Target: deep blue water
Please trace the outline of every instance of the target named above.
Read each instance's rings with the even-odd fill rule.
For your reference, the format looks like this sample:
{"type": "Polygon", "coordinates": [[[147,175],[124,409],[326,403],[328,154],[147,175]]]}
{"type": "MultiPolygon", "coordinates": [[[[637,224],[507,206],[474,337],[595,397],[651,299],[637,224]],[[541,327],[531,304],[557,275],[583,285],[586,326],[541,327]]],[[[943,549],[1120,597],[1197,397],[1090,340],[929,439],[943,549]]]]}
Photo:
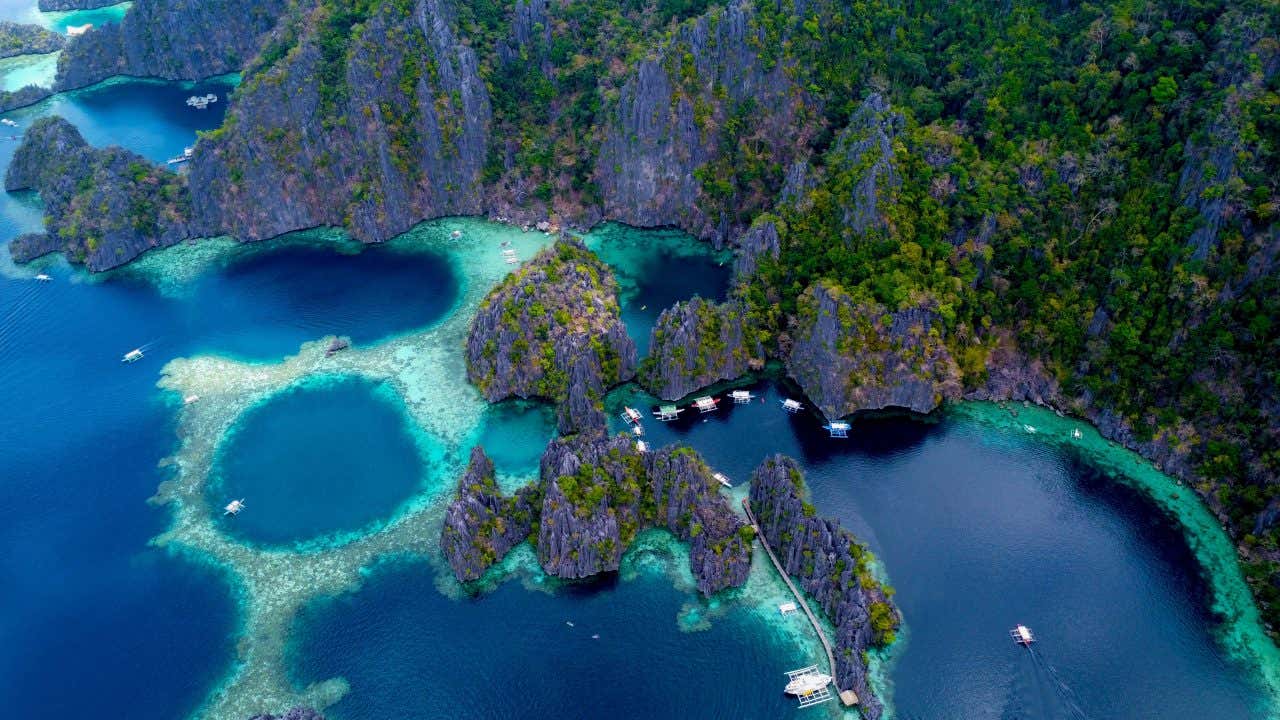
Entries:
{"type": "Polygon", "coordinates": [[[218,509],[233,499],[242,499],[253,511],[220,518],[226,533],[259,544],[284,544],[364,528],[388,517],[423,486],[426,472],[409,423],[397,396],[385,387],[355,377],[333,377],[298,385],[249,410],[219,447],[207,493],[210,506],[218,509]]]}
{"type": "Polygon", "coordinates": [[[762,382],[753,389],[765,400],[738,407],[727,401],[718,413],[668,424],[646,421],[647,439],[656,445],[687,442],[736,483],[743,483],[768,453],[783,452],[803,462],[815,506],[866,541],[884,562],[910,629],[893,674],[896,707],[907,718],[1216,718],[1256,718],[1259,692],[1213,640],[1203,581],[1180,533],[1147,502],[1068,455],[1021,436],[956,419],[929,424],[906,418],[858,421],[849,439],[830,439],[811,414],[787,415],[779,405],[786,392],[762,382]],[[1033,656],[1011,643],[1006,632],[1019,622],[1033,627],[1040,641],[1033,656]]]}
{"type": "Polygon", "coordinates": [[[343,720],[384,720],[388,718],[712,718],[775,718],[796,715],[794,704],[778,692],[778,679],[804,659],[782,651],[741,614],[727,616],[703,632],[680,632],[675,621],[684,601],[661,572],[649,571],[623,583],[612,577],[552,594],[526,590],[513,581],[484,596],[459,602],[450,600],[436,591],[426,564],[394,563],[377,571],[359,593],[315,602],[298,617],[293,653],[294,679],[298,686],[340,675],[350,681],[351,691],[329,714],[343,720]]]}

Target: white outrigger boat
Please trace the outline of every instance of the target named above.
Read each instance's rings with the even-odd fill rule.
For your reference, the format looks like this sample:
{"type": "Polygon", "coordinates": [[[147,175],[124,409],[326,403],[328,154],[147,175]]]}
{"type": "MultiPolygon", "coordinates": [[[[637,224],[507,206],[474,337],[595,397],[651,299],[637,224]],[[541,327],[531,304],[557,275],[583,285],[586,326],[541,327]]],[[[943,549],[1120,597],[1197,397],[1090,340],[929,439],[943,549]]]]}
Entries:
{"type": "Polygon", "coordinates": [[[750,403],[755,397],[749,390],[735,390],[730,393],[730,396],[733,400],[735,404],[743,404],[750,403]]]}
{"type": "Polygon", "coordinates": [[[674,405],[663,405],[656,409],[653,413],[658,420],[664,422],[675,421],[684,409],[674,405]]]}
{"type": "Polygon", "coordinates": [[[194,152],[194,148],[189,146],[190,147],[185,147],[182,155],[167,160],[167,164],[173,165],[176,164],[184,163],[190,160],[194,152]]]}
{"type": "Polygon", "coordinates": [[[787,694],[799,696],[807,696],[822,690],[832,681],[832,676],[818,672],[808,672],[794,677],[784,689],[787,694]]]}
{"type": "Polygon", "coordinates": [[[123,356],[121,362],[126,363],[133,363],[143,358],[144,356],[143,351],[139,348],[130,351],[123,356]]]}
{"type": "Polygon", "coordinates": [[[14,128],[18,127],[18,123],[8,118],[3,118],[5,119],[0,119],[0,123],[8,127],[14,127],[14,128]]]}
{"type": "Polygon", "coordinates": [[[53,279],[48,274],[40,273],[35,276],[34,280],[41,282],[49,282],[53,279]]]}
{"type": "Polygon", "coordinates": [[[1020,624],[1010,631],[1011,638],[1017,643],[1025,647],[1029,647],[1036,641],[1030,629],[1024,625],[1020,624]]]}
{"type": "Polygon", "coordinates": [[[788,398],[783,400],[781,404],[785,411],[791,414],[799,412],[804,407],[801,403],[793,399],[788,398]]]}
{"type": "Polygon", "coordinates": [[[244,499],[238,499],[230,502],[224,508],[224,516],[229,515],[238,515],[245,507],[244,499]]]}
{"type": "Polygon", "coordinates": [[[623,420],[633,424],[639,424],[642,419],[642,414],[636,409],[629,407],[624,407],[623,412],[621,415],[623,420]]]}
{"type": "Polygon", "coordinates": [[[723,474],[719,472],[713,473],[713,478],[723,486],[727,488],[732,488],[733,486],[729,479],[723,474]]]}

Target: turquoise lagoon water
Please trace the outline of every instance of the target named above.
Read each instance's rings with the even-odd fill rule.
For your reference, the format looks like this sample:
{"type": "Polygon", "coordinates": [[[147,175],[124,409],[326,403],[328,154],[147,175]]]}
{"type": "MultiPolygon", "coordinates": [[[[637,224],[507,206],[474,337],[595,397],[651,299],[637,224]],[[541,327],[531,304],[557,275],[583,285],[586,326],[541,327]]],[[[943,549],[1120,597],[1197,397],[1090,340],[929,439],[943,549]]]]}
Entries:
{"type": "Polygon", "coordinates": [[[651,331],[661,311],[674,303],[697,295],[710,300],[724,300],[732,274],[732,252],[715,251],[709,245],[692,241],[686,233],[672,229],[640,229],[618,223],[605,223],[583,236],[585,244],[616,270],[620,296],[621,316],[642,358],[647,354],[651,331]]]}

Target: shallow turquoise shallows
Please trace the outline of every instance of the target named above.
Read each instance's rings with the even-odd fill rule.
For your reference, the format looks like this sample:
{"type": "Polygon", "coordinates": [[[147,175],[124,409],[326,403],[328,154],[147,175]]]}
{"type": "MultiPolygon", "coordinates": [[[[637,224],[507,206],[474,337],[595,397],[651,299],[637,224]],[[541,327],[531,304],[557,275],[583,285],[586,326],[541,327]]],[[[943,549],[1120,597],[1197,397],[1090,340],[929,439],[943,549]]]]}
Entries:
{"type": "Polygon", "coordinates": [[[222,442],[209,490],[211,507],[221,508],[233,499],[241,499],[253,511],[224,517],[223,529],[231,535],[261,544],[280,545],[372,527],[392,514],[427,482],[426,452],[421,452],[396,395],[388,388],[360,378],[327,376],[305,382],[250,409],[222,442]]]}

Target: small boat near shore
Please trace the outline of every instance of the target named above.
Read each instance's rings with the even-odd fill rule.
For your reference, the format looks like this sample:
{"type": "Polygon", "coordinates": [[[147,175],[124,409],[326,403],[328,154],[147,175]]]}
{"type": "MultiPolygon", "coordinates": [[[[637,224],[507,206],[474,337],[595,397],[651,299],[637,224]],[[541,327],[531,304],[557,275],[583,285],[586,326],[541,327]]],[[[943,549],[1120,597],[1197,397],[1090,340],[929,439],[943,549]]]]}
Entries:
{"type": "Polygon", "coordinates": [[[167,160],[167,164],[171,165],[184,163],[190,160],[193,154],[194,148],[192,147],[185,147],[182,155],[167,160]]]}
{"type": "Polygon", "coordinates": [[[795,676],[786,686],[785,693],[800,696],[810,695],[821,690],[831,683],[832,679],[830,675],[818,672],[811,672],[795,676]]]}
{"type": "Polygon", "coordinates": [[[719,472],[713,473],[713,478],[723,486],[731,489],[733,486],[731,482],[728,477],[723,474],[719,472]]]}
{"type": "Polygon", "coordinates": [[[53,279],[47,274],[41,273],[36,275],[34,279],[39,282],[49,282],[53,279]]]}

